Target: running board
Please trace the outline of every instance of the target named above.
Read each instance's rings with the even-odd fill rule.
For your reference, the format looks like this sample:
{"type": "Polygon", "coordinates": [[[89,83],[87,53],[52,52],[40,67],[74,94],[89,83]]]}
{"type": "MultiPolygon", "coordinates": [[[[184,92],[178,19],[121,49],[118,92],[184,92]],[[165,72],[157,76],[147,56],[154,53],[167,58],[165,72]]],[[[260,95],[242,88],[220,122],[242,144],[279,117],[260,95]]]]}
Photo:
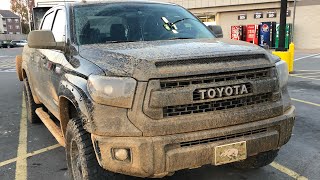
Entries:
{"type": "Polygon", "coordinates": [[[55,138],[61,146],[65,147],[65,140],[62,133],[61,129],[56,125],[50,117],[49,114],[42,110],[44,109],[41,108],[37,108],[35,112],[47,128],[55,138]]]}

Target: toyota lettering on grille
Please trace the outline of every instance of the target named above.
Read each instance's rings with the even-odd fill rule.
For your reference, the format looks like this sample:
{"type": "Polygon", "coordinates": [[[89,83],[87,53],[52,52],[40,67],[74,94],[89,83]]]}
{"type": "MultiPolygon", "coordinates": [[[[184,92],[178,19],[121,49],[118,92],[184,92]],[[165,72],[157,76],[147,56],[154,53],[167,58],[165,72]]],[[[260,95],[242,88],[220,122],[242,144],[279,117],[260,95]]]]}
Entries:
{"type": "Polygon", "coordinates": [[[200,98],[201,100],[208,99],[219,98],[224,97],[228,97],[238,95],[248,94],[249,92],[247,87],[244,83],[243,85],[239,85],[220,87],[204,89],[201,89],[197,91],[200,93],[200,98]]]}

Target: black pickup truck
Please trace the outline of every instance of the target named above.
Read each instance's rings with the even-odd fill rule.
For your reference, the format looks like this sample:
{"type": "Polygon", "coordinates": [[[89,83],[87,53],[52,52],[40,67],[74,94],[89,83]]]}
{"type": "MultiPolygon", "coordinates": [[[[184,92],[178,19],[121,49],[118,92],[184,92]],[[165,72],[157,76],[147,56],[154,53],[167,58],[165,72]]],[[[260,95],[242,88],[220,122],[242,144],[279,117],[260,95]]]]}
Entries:
{"type": "Polygon", "coordinates": [[[208,164],[216,166],[228,163],[240,168],[258,168],[271,163],[277,155],[279,149],[290,140],[295,118],[294,111],[287,89],[288,72],[286,63],[257,46],[242,42],[216,38],[212,32],[192,14],[180,6],[172,4],[136,1],[112,1],[108,2],[94,2],[68,3],[56,6],[46,12],[38,30],[32,31],[28,36],[28,45],[24,47],[22,55],[16,58],[19,79],[24,82],[24,93],[28,120],[32,123],[43,122],[61,145],[65,147],[69,172],[72,179],[120,179],[125,175],[157,178],[171,175],[178,170],[195,168],[208,164]]]}

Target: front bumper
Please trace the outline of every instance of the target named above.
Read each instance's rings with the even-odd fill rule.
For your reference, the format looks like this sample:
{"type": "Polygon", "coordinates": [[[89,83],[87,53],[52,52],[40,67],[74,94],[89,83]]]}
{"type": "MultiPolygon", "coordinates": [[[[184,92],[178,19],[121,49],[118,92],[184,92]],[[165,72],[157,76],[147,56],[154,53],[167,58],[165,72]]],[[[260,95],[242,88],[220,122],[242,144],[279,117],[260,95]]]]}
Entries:
{"type": "Polygon", "coordinates": [[[243,141],[247,141],[247,155],[252,156],[262,152],[278,149],[283,145],[289,141],[294,123],[294,113],[295,109],[292,105],[283,115],[272,118],[254,122],[233,126],[187,133],[152,137],[109,137],[92,135],[92,138],[99,163],[104,169],[115,172],[140,177],[162,177],[172,173],[178,170],[190,168],[196,168],[207,164],[211,164],[214,160],[214,148],[220,145],[243,141]],[[121,148],[130,149],[130,161],[119,161],[114,158],[112,154],[114,148],[121,148]]]}

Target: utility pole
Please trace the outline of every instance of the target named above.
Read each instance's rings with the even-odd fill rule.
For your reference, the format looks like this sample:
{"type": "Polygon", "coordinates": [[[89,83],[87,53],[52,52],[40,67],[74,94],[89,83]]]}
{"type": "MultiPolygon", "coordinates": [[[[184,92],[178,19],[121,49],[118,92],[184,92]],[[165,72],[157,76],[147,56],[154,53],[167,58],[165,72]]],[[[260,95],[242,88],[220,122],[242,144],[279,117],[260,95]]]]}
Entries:
{"type": "Polygon", "coordinates": [[[285,48],[285,44],[286,28],[286,21],[287,5],[287,0],[281,0],[281,4],[280,19],[279,36],[279,47],[275,50],[278,51],[286,51],[287,49],[285,48]]]}

